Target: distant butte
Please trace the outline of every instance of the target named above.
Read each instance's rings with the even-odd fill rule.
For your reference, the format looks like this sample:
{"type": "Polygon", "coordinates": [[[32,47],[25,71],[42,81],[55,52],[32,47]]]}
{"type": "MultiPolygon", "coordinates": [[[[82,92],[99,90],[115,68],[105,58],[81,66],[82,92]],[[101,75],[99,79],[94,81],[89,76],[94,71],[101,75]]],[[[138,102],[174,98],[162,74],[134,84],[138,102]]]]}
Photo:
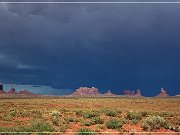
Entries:
{"type": "Polygon", "coordinates": [[[130,90],[123,90],[123,95],[128,96],[132,96],[133,93],[135,93],[130,90]]]}
{"type": "Polygon", "coordinates": [[[34,93],[32,93],[27,90],[22,90],[17,93],[19,94],[32,95],[34,93]]]}
{"type": "Polygon", "coordinates": [[[0,90],[0,94],[6,94],[6,92],[2,90],[0,90]]]}
{"type": "Polygon", "coordinates": [[[113,95],[109,89],[104,95],[104,96],[108,96],[106,97],[111,96],[118,96],[114,94],[113,95]]]}
{"type": "Polygon", "coordinates": [[[75,90],[75,92],[70,96],[93,96],[100,95],[100,94],[97,88],[93,87],[91,88],[85,87],[81,87],[75,90]]]}
{"type": "Polygon", "coordinates": [[[13,87],[6,93],[11,94],[17,94],[17,93],[14,87],[13,87]]]}
{"type": "Polygon", "coordinates": [[[169,96],[166,91],[166,89],[165,91],[162,87],[160,91],[160,93],[155,97],[168,97],[169,96]]]}
{"type": "Polygon", "coordinates": [[[124,90],[123,92],[124,97],[125,96],[138,97],[143,97],[141,93],[141,90],[139,89],[137,89],[136,94],[134,91],[128,90],[124,90]]]}
{"type": "Polygon", "coordinates": [[[137,89],[137,92],[133,95],[136,97],[143,97],[141,93],[141,90],[139,89],[137,89]]]}
{"type": "MultiPolygon", "coordinates": [[[[145,97],[141,94],[141,90],[139,89],[137,89],[136,93],[135,91],[127,90],[123,90],[123,94],[122,95],[118,95],[114,94],[109,90],[106,92],[107,93],[101,94],[97,88],[93,87],[90,88],[86,87],[79,87],[79,88],[75,90],[72,94],[66,96],[72,97],[73,95],[73,97],[80,96],[87,97],[85,96],[90,97],[117,97],[121,96],[130,97],[145,97]]],[[[15,96],[15,95],[17,96],[21,96],[25,95],[30,96],[41,96],[37,94],[35,94],[27,90],[22,90],[18,92],[16,91],[14,87],[13,87],[8,91],[7,92],[3,90],[3,85],[4,84],[0,83],[0,95],[15,96]]],[[[162,88],[161,87],[160,93],[156,96],[154,97],[169,97],[168,93],[167,92],[167,91],[162,88]]],[[[175,95],[175,97],[180,97],[180,93],[179,95],[175,95]]]]}
{"type": "Polygon", "coordinates": [[[7,92],[3,90],[3,85],[4,84],[0,83],[0,94],[12,95],[16,94],[14,95],[36,95],[32,93],[27,90],[22,90],[18,92],[16,91],[14,87],[10,87],[12,88],[7,92]]]}
{"type": "Polygon", "coordinates": [[[5,90],[4,92],[3,89],[3,85],[4,84],[0,83],[0,94],[6,94],[5,90]]]}

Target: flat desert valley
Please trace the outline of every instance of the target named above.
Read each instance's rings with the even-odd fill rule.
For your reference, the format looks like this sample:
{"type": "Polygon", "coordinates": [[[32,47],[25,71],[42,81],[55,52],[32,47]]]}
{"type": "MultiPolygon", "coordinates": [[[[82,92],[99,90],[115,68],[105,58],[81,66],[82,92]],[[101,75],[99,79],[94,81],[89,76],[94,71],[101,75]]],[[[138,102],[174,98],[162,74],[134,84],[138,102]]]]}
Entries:
{"type": "Polygon", "coordinates": [[[117,97],[52,97],[48,97],[13,97],[9,98],[5,97],[0,97],[0,132],[9,132],[13,133],[22,132],[33,133],[48,132],[62,134],[103,134],[107,133],[116,134],[124,134],[137,133],[146,134],[152,132],[151,134],[178,134],[180,131],[180,97],[149,98],[117,97]]]}

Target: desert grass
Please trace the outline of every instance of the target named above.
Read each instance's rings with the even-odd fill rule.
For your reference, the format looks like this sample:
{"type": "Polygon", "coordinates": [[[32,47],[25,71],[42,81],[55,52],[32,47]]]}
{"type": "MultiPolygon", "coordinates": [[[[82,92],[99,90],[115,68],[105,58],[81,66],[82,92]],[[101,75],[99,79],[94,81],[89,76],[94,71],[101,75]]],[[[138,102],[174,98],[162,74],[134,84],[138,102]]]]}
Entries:
{"type": "Polygon", "coordinates": [[[115,98],[61,98],[45,97],[47,98],[30,98],[0,99],[0,132],[11,132],[15,131],[20,132],[41,132],[45,131],[50,132],[79,132],[80,135],[89,131],[93,132],[92,134],[96,134],[94,132],[117,132],[121,131],[126,132],[131,132],[125,127],[131,126],[137,129],[142,132],[151,131],[156,132],[160,131],[175,132],[180,132],[180,98],[123,98],[121,97],[115,98]]]}

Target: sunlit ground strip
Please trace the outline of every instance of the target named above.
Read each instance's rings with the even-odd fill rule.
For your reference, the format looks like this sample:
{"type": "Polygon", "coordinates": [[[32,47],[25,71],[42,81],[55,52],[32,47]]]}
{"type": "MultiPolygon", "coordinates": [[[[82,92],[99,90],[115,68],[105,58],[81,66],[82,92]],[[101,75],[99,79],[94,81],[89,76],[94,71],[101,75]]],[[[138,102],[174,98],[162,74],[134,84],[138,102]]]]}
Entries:
{"type": "Polygon", "coordinates": [[[82,133],[99,133],[102,134],[100,133],[107,134],[126,134],[124,133],[128,134],[126,133],[132,134],[130,133],[141,134],[163,134],[161,133],[166,134],[170,134],[168,133],[175,134],[179,134],[180,132],[0,132],[1,134],[12,133],[12,134],[15,133],[21,133],[19,134],[24,133],[32,133],[36,134],[41,133],[50,134],[48,133],[53,134],[62,133],[63,134],[67,134],[82,133]]]}

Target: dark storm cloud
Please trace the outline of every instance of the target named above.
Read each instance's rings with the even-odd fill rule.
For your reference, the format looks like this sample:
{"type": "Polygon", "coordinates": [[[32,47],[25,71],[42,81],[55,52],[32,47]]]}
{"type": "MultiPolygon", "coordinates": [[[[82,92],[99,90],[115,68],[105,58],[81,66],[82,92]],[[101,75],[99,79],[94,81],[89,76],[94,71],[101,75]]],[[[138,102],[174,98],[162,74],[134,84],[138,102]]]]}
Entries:
{"type": "Polygon", "coordinates": [[[173,94],[177,94],[179,87],[178,80],[180,80],[180,64],[177,63],[180,56],[179,52],[180,48],[179,45],[180,41],[179,37],[180,33],[179,20],[180,22],[180,9],[178,4],[0,4],[0,72],[1,80],[8,83],[11,82],[26,84],[39,84],[50,85],[57,88],[67,88],[73,89],[79,86],[94,86],[103,89],[113,89],[115,93],[120,93],[121,89],[132,88],[132,89],[141,88],[146,95],[151,95],[161,87],[166,87],[173,94]]]}

